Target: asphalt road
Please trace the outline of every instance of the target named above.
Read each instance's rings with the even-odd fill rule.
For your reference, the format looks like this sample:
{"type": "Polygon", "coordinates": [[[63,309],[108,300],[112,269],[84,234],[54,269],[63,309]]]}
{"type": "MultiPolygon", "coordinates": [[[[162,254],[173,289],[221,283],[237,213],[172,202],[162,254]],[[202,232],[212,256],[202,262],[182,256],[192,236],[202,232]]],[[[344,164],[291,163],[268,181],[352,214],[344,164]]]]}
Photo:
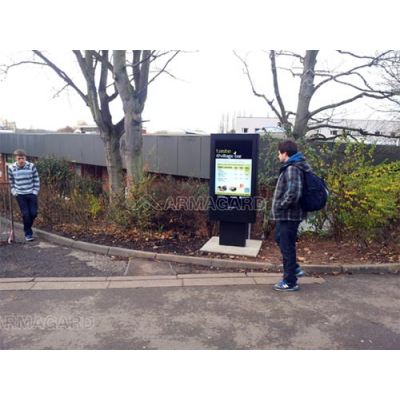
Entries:
{"type": "Polygon", "coordinates": [[[128,289],[86,290],[0,291],[0,349],[400,349],[400,275],[340,275],[325,277],[326,283],[320,284],[302,285],[301,291],[293,293],[282,293],[273,291],[270,285],[251,286],[171,287],[128,289]]]}
{"type": "Polygon", "coordinates": [[[0,244],[0,278],[31,277],[63,277],[67,276],[84,277],[123,275],[127,267],[128,261],[120,257],[113,257],[72,248],[65,246],[56,245],[37,238],[31,242],[22,241],[9,245],[4,243],[0,244]]]}
{"type": "MultiPolygon", "coordinates": [[[[0,290],[0,349],[400,349],[400,274],[341,274],[323,276],[323,283],[303,282],[300,292],[284,293],[272,291],[272,284],[211,285],[170,287],[152,283],[152,287],[108,288],[102,291],[94,285],[89,291],[85,285],[79,289],[52,290],[51,285],[45,290],[16,290],[3,283],[4,290],[0,290]]],[[[44,240],[37,240],[28,244],[0,245],[0,278],[27,276],[34,277],[121,277],[126,280],[139,278],[144,274],[143,265],[136,266],[130,277],[123,277],[129,271],[128,260],[52,244],[44,240]]],[[[146,273],[151,272],[154,279],[162,279],[159,275],[174,274],[176,266],[155,264],[150,269],[146,262],[146,273]]],[[[274,281],[277,276],[269,276],[274,281]]]]}

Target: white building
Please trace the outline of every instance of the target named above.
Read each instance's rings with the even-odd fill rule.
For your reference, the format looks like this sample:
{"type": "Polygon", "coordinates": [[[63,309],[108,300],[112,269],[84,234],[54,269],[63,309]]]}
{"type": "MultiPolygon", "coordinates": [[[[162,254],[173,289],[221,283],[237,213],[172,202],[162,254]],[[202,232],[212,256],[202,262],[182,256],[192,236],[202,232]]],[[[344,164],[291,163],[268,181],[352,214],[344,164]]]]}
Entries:
{"type": "MultiPolygon", "coordinates": [[[[365,136],[366,142],[375,142],[379,144],[383,144],[400,145],[400,141],[398,138],[400,134],[400,122],[380,120],[339,119],[330,121],[329,125],[343,127],[363,129],[369,133],[383,134],[394,137],[393,139],[376,136],[365,136]]],[[[236,133],[253,133],[262,132],[263,130],[274,132],[273,128],[280,128],[280,122],[278,118],[260,117],[236,117],[236,133]]],[[[307,136],[311,136],[315,134],[322,135],[327,138],[336,136],[341,133],[342,129],[338,128],[329,128],[325,127],[318,129],[312,130],[307,133],[307,136]]],[[[352,134],[355,137],[364,137],[359,132],[353,131],[352,134]]],[[[289,121],[294,125],[294,118],[290,118],[289,121]]]]}
{"type": "MultiPolygon", "coordinates": [[[[251,117],[236,117],[236,133],[257,133],[258,131],[262,131],[262,128],[266,128],[279,127],[278,122],[279,124],[279,118],[251,117]]],[[[289,121],[294,123],[294,119],[289,121]]]]}
{"type": "Polygon", "coordinates": [[[0,132],[5,133],[12,133],[16,131],[16,123],[14,122],[10,122],[4,119],[0,119],[0,132]]]}

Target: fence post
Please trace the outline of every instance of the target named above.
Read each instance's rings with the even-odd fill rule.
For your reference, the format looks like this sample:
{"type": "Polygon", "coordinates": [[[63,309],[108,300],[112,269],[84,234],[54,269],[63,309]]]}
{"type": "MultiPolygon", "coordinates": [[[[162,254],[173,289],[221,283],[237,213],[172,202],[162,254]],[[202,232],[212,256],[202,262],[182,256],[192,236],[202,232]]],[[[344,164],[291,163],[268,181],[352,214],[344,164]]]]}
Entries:
{"type": "Polygon", "coordinates": [[[15,241],[14,228],[13,205],[13,201],[11,191],[11,186],[9,182],[5,183],[0,183],[0,192],[1,196],[0,201],[0,242],[3,234],[3,221],[5,225],[8,221],[10,224],[10,230],[7,236],[7,242],[10,244],[15,241]]]}

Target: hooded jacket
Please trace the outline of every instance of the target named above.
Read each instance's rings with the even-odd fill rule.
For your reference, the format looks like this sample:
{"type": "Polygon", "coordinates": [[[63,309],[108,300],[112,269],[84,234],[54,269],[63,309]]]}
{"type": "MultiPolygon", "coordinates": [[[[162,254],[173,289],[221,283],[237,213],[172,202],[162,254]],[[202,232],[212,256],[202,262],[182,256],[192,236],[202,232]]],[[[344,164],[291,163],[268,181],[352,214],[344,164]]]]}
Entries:
{"type": "Polygon", "coordinates": [[[298,152],[287,160],[280,169],[280,172],[277,184],[275,189],[270,216],[272,220],[302,221],[307,218],[307,212],[301,208],[298,202],[302,194],[303,186],[303,171],[307,172],[311,170],[310,166],[303,158],[301,152],[298,152]]]}

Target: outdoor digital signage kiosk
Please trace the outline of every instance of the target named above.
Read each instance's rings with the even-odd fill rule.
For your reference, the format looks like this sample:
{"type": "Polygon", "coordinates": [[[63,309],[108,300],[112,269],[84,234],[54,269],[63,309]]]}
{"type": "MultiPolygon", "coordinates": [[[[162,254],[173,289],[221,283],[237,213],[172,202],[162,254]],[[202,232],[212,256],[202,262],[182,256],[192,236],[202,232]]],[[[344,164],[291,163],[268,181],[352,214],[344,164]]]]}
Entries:
{"type": "Polygon", "coordinates": [[[210,209],[209,214],[211,220],[220,221],[220,231],[219,244],[224,245],[246,247],[247,224],[256,222],[256,203],[258,159],[259,134],[211,134],[210,192],[210,209]]]}

